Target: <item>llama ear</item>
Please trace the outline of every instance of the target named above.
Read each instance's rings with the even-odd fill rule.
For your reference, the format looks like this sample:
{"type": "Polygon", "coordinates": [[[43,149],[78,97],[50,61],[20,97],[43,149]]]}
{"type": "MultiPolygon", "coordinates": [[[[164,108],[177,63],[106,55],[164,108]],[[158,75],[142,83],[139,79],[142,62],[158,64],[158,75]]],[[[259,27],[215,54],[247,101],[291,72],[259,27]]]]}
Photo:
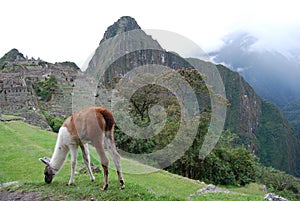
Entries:
{"type": "Polygon", "coordinates": [[[42,158],[39,158],[40,161],[47,165],[50,165],[50,158],[46,157],[42,158]]]}

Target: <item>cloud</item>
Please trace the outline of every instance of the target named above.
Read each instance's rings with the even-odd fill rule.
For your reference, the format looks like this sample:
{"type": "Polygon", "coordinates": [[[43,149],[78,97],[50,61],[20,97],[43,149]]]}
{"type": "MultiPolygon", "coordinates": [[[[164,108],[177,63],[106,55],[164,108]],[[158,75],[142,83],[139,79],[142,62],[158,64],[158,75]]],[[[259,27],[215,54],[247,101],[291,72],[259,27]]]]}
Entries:
{"type": "Polygon", "coordinates": [[[222,37],[237,30],[245,30],[257,36],[260,40],[256,47],[272,46],[278,48],[300,47],[299,37],[300,12],[298,12],[298,2],[293,0],[270,1],[252,0],[245,1],[231,0],[224,1],[212,0],[194,0],[183,2],[173,2],[154,0],[143,5],[138,0],[130,1],[107,1],[101,2],[96,0],[82,1],[60,1],[56,0],[50,1],[38,1],[34,0],[20,1],[2,1],[0,16],[0,23],[5,31],[1,31],[0,44],[0,55],[3,55],[12,48],[17,48],[28,56],[39,57],[50,62],[70,60],[81,63],[95,50],[107,27],[124,15],[128,15],[134,17],[143,29],[160,29],[172,31],[187,37],[196,43],[206,52],[216,49],[223,45],[222,37]]]}

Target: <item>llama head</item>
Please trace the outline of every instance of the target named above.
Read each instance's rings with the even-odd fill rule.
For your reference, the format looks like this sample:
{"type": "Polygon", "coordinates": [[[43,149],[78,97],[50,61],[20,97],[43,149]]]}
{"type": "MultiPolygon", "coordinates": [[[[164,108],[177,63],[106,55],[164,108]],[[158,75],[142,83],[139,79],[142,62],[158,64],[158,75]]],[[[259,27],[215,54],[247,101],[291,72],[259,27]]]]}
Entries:
{"type": "Polygon", "coordinates": [[[46,164],[46,166],[44,170],[45,180],[46,183],[50,184],[52,181],[57,171],[52,168],[50,164],[50,158],[46,157],[42,158],[39,158],[39,159],[42,163],[46,164]]]}

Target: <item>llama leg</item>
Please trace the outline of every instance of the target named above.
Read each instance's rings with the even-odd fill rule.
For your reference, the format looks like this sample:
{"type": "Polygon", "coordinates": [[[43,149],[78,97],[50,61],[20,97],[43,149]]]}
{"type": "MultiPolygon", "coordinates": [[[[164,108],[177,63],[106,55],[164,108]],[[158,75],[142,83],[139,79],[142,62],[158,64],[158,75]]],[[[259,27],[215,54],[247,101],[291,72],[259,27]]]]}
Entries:
{"type": "Polygon", "coordinates": [[[108,169],[109,161],[105,154],[105,149],[104,151],[103,143],[101,142],[97,142],[99,143],[95,143],[94,146],[96,148],[97,152],[100,157],[101,163],[103,168],[104,174],[104,186],[103,184],[102,190],[106,190],[108,187],[108,169]]]}
{"type": "Polygon", "coordinates": [[[90,157],[89,153],[88,144],[82,144],[80,145],[82,152],[82,156],[87,168],[88,172],[90,176],[90,180],[93,182],[95,179],[95,177],[93,175],[90,164],[90,157]]]}
{"type": "Polygon", "coordinates": [[[68,185],[70,185],[74,184],[74,178],[76,166],[77,160],[78,151],[78,147],[74,145],[72,145],[71,147],[70,145],[71,161],[71,175],[68,185]]]}
{"type": "Polygon", "coordinates": [[[119,153],[118,153],[115,145],[112,141],[111,139],[107,138],[105,138],[105,143],[107,147],[108,151],[112,157],[117,170],[117,172],[120,184],[120,189],[124,189],[125,187],[124,178],[123,180],[122,173],[120,163],[120,157],[119,153]]]}

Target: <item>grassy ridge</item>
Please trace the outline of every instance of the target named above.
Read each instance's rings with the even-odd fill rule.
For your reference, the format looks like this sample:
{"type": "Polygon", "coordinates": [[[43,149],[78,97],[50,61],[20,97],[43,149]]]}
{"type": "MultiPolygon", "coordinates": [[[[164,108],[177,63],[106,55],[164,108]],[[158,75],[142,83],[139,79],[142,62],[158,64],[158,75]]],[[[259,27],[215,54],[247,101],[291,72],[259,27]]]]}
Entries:
{"type": "MultiPolygon", "coordinates": [[[[125,173],[124,176],[126,184],[126,189],[121,192],[118,188],[118,181],[116,172],[111,168],[109,177],[110,183],[109,189],[104,192],[99,189],[103,183],[103,174],[95,174],[96,182],[89,182],[89,176],[85,174],[77,174],[75,177],[75,185],[70,187],[65,185],[68,182],[70,174],[70,165],[69,160],[65,165],[60,172],[55,178],[52,184],[49,185],[43,182],[43,171],[44,165],[38,161],[38,157],[48,156],[52,155],[53,150],[56,139],[56,134],[41,130],[37,128],[18,121],[19,122],[0,122],[0,162],[0,183],[12,181],[19,181],[20,185],[8,188],[9,190],[27,192],[40,192],[42,198],[51,197],[57,200],[88,200],[92,199],[97,200],[185,200],[190,194],[194,194],[199,189],[206,186],[198,184],[198,182],[160,170],[151,173],[143,174],[131,174],[125,172],[132,172],[133,169],[142,167],[134,162],[126,159],[122,159],[122,166],[125,173]]],[[[242,188],[228,188],[232,193],[228,194],[222,193],[213,193],[201,195],[193,198],[193,200],[263,200],[263,194],[260,189],[262,187],[256,184],[252,184],[242,188]]],[[[92,161],[99,166],[98,157],[93,148],[91,148],[91,155],[92,161]]],[[[79,157],[79,166],[82,166],[81,157],[79,157]]]]}

